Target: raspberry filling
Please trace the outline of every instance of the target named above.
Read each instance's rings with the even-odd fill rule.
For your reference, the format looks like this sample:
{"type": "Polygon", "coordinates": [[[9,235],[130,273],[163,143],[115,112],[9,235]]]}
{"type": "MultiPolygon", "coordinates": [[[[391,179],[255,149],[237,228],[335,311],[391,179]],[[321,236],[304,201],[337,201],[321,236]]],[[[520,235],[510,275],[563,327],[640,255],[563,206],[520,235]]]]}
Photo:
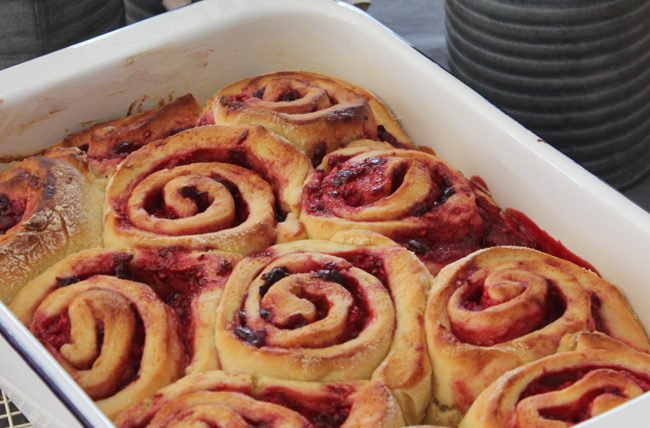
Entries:
{"type": "MultiPolygon", "coordinates": [[[[308,302],[307,312],[285,313],[284,308],[275,305],[283,302],[281,298],[270,296],[273,286],[283,280],[290,279],[294,275],[306,274],[316,282],[323,281],[336,284],[344,288],[352,297],[353,301],[346,318],[343,330],[334,338],[318,345],[318,347],[328,346],[348,341],[357,337],[370,319],[372,312],[357,280],[342,267],[330,262],[320,263],[309,259],[301,269],[290,269],[286,266],[275,266],[261,276],[263,283],[259,289],[260,297],[260,309],[259,317],[266,323],[283,330],[295,330],[323,319],[327,317],[332,304],[326,295],[321,292],[311,290],[308,285],[302,283],[293,290],[293,298],[308,302]]],[[[249,321],[245,308],[245,299],[240,309],[234,331],[239,338],[249,344],[256,347],[269,346],[267,331],[257,323],[253,326],[249,321]]],[[[320,289],[317,285],[315,290],[320,289]]]]}
{"type": "Polygon", "coordinates": [[[185,347],[187,357],[193,356],[194,325],[192,307],[194,300],[202,291],[222,287],[233,268],[232,263],[216,254],[203,254],[197,258],[181,250],[173,249],[141,250],[135,260],[129,267],[129,279],[146,284],[159,296],[161,300],[173,309],[178,316],[179,323],[178,327],[179,335],[185,347]]]}
{"type": "Polygon", "coordinates": [[[133,257],[130,253],[114,253],[112,254],[105,254],[94,258],[90,260],[86,260],[74,266],[72,274],[68,276],[56,277],[56,282],[55,286],[59,288],[71,285],[96,275],[112,275],[126,280],[129,269],[129,263],[133,257]]]}
{"type": "Polygon", "coordinates": [[[509,269],[495,270],[482,269],[472,264],[461,270],[454,281],[457,287],[450,297],[448,311],[453,333],[463,342],[479,346],[490,346],[509,341],[540,329],[560,318],[566,312],[566,302],[560,289],[551,281],[526,270],[513,267],[509,269]]]}
{"type": "Polygon", "coordinates": [[[576,424],[591,418],[591,405],[596,397],[605,394],[610,394],[617,395],[622,397],[620,390],[617,388],[601,388],[592,390],[582,395],[575,401],[567,405],[550,407],[539,410],[539,414],[542,418],[546,419],[562,421],[567,423],[576,424]]]}
{"type": "MultiPolygon", "coordinates": [[[[150,214],[158,218],[173,219],[179,218],[172,208],[171,210],[165,202],[162,189],[158,190],[147,195],[144,205],[145,210],[150,214]]],[[[244,222],[248,217],[249,213],[248,206],[235,184],[215,174],[212,179],[220,183],[227,188],[234,201],[236,215],[235,220],[231,227],[235,227],[244,222]]],[[[192,201],[196,207],[196,211],[195,215],[204,212],[212,203],[208,193],[199,191],[195,186],[184,186],[178,190],[179,195],[192,201]]]]}
{"type": "MultiPolygon", "coordinates": [[[[610,369],[622,374],[644,391],[650,390],[650,379],[643,375],[636,373],[612,365],[610,366],[588,366],[547,373],[533,380],[519,396],[519,401],[535,396],[565,389],[573,385],[592,371],[602,369],[610,369]]],[[[561,421],[573,424],[577,424],[594,416],[592,412],[592,405],[597,396],[608,394],[617,396],[624,400],[626,399],[626,394],[616,386],[598,388],[587,390],[573,401],[567,404],[540,408],[538,413],[542,418],[561,421]]]]}
{"type": "MultiPolygon", "coordinates": [[[[144,178],[157,172],[195,163],[214,162],[221,162],[233,164],[246,169],[262,178],[271,185],[275,198],[275,216],[278,221],[283,221],[287,214],[280,206],[279,184],[278,179],[267,174],[263,164],[259,160],[242,148],[235,147],[226,151],[214,149],[200,149],[180,155],[168,157],[156,164],[152,165],[141,178],[130,183],[123,197],[117,198],[112,202],[120,227],[127,229],[131,227],[128,212],[129,198],[134,189],[144,178]]],[[[223,185],[228,191],[234,200],[236,217],[231,227],[235,227],[244,222],[249,216],[250,210],[236,183],[221,176],[215,172],[210,178],[223,185]]],[[[162,189],[148,193],[143,207],[147,212],[155,217],[166,219],[172,219],[179,218],[177,214],[166,206],[162,189]]],[[[180,195],[193,201],[197,207],[197,214],[205,211],[212,202],[209,197],[197,189],[187,187],[180,195]]],[[[248,137],[248,131],[244,131],[239,138],[237,144],[243,143],[248,137]]]]}
{"type": "Polygon", "coordinates": [[[591,371],[599,369],[610,369],[625,373],[631,377],[644,391],[650,390],[650,378],[639,373],[635,373],[613,365],[605,366],[587,366],[546,373],[533,380],[519,396],[520,401],[531,396],[564,389],[581,379],[591,371]]]}
{"type": "MultiPolygon", "coordinates": [[[[333,216],[355,221],[403,221],[407,226],[412,223],[425,223],[426,227],[406,227],[387,232],[387,236],[413,252],[435,272],[444,266],[482,248],[497,246],[519,246],[537,249],[572,262],[596,272],[589,263],[578,257],[549,235],[523,214],[511,209],[503,210],[492,200],[485,182],[478,176],[466,181],[460,174],[455,175],[446,165],[439,163],[426,166],[432,184],[427,195],[398,216],[386,218],[357,218],[357,213],[392,196],[402,186],[407,168],[407,163],[397,164],[393,158],[370,157],[357,161],[351,161],[349,156],[333,154],[327,160],[329,171],[320,169],[315,171],[303,189],[302,202],[305,212],[317,216],[333,216]]],[[[394,209],[391,215],[396,216],[394,209]]]]}
{"type": "MultiPolygon", "coordinates": [[[[130,355],[125,360],[124,366],[118,371],[119,375],[119,379],[113,383],[112,388],[99,395],[94,394],[92,398],[98,400],[111,396],[125,387],[130,383],[137,378],[140,368],[145,340],[145,335],[143,322],[135,308],[132,308],[136,322],[135,332],[132,338],[131,346],[128,351],[130,355]]],[[[53,350],[55,355],[59,354],[60,350],[62,346],[71,342],[71,324],[70,317],[66,311],[56,316],[49,318],[35,318],[32,322],[31,329],[38,340],[42,342],[45,346],[53,350]]],[[[98,322],[96,334],[97,336],[97,355],[100,355],[100,351],[103,347],[104,329],[102,322],[98,322]]],[[[88,366],[83,368],[87,370],[91,369],[94,362],[93,360],[88,366]]]]}
{"type": "Polygon", "coordinates": [[[535,242],[535,246],[530,246],[546,253],[566,260],[600,275],[596,268],[587,261],[581,258],[569,250],[559,241],[542,229],[522,212],[512,209],[505,209],[505,217],[511,219],[517,229],[522,233],[527,235],[535,242]]]}
{"type": "Polygon", "coordinates": [[[329,385],[324,387],[325,392],[321,394],[309,394],[301,393],[277,386],[265,388],[258,398],[261,400],[274,403],[293,410],[301,414],[313,424],[314,428],[328,428],[339,427],[347,420],[352,406],[347,397],[353,392],[351,387],[329,385]]]}
{"type": "Polygon", "coordinates": [[[339,256],[345,259],[353,265],[369,273],[381,281],[387,290],[391,290],[388,286],[388,278],[384,264],[381,258],[367,251],[361,250],[355,250],[345,253],[339,254],[339,256]]]}
{"type": "MultiPolygon", "coordinates": [[[[178,316],[178,331],[186,350],[186,357],[193,355],[194,325],[192,314],[192,305],[197,295],[206,290],[223,287],[233,267],[231,262],[216,254],[205,253],[197,257],[180,249],[139,250],[135,259],[133,255],[124,253],[106,254],[78,264],[70,276],[56,277],[56,288],[65,287],[97,275],[109,275],[145,284],[152,288],[162,301],[172,308],[178,316]]],[[[63,341],[57,348],[69,340],[65,329],[57,327],[56,334],[47,334],[57,343],[63,341]]],[[[48,323],[47,332],[52,329],[48,323]]]]}

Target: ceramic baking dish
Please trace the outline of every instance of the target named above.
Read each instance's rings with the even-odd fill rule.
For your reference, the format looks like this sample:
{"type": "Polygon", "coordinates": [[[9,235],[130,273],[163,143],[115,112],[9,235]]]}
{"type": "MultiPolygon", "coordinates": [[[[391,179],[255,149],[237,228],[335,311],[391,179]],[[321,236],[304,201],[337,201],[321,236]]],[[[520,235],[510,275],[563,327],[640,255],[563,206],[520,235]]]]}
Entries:
{"type": "MultiPolygon", "coordinates": [[[[576,253],[590,261],[608,279],[624,290],[647,329],[650,325],[650,289],[646,283],[650,275],[650,215],[532,134],[364,13],[331,0],[214,0],[201,2],[0,72],[0,158],[31,153],[53,144],[67,134],[95,121],[124,115],[130,105],[132,110],[150,107],[171,96],[192,92],[202,101],[222,85],[248,76],[285,69],[311,70],[340,77],[373,91],[393,109],[417,144],[429,146],[468,176],[479,175],[487,181],[499,205],[520,209],[576,253]]],[[[25,328],[0,303],[0,387],[7,389],[33,420],[48,426],[111,426],[109,422],[25,328]]],[[[600,417],[588,421],[584,426],[645,426],[650,416],[650,395],[646,394],[600,417]]]]}

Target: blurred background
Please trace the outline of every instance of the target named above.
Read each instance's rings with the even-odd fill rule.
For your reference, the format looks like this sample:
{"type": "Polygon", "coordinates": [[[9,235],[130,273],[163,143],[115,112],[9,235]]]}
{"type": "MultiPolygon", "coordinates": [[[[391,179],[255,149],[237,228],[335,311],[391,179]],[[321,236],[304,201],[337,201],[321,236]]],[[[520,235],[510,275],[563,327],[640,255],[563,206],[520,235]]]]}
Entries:
{"type": "MultiPolygon", "coordinates": [[[[650,212],[650,0],[580,0],[549,2],[530,0],[348,0],[363,8],[427,56],[448,70],[527,127],[650,212]]],[[[192,2],[188,0],[0,0],[0,68],[7,67],[192,2]]]]}

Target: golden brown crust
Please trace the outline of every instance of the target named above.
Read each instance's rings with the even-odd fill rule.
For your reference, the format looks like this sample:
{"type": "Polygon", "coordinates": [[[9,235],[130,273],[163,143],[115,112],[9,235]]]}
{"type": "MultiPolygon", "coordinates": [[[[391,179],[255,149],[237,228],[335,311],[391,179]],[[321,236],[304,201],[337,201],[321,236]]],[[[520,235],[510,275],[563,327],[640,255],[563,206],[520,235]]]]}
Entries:
{"type": "Polygon", "coordinates": [[[214,341],[214,318],[226,279],[239,259],[238,255],[216,252],[188,252],[171,249],[159,250],[130,250],[90,249],[67,257],[32,281],[17,295],[9,308],[36,336],[108,416],[112,418],[133,402],[149,396],[182,374],[219,368],[214,341]]]}
{"type": "Polygon", "coordinates": [[[300,226],[291,227],[287,224],[297,222],[298,203],[303,181],[311,169],[308,159],[290,144],[259,126],[229,127],[207,126],[189,130],[146,146],[126,158],[109,182],[105,204],[105,245],[109,247],[136,245],[151,247],[177,247],[201,249],[218,249],[246,255],[276,242],[279,225],[281,238],[285,240],[300,238],[300,226]]]}
{"type": "Polygon", "coordinates": [[[461,423],[461,428],[474,428],[559,427],[570,426],[600,414],[646,392],[650,387],[650,355],[629,348],[624,344],[601,334],[579,333],[579,337],[568,337],[567,341],[578,345],[571,351],[563,352],[529,363],[510,371],[499,378],[480,394],[461,423]]]}
{"type": "Polygon", "coordinates": [[[161,390],[153,398],[136,404],[121,414],[116,421],[116,427],[123,428],[156,427],[174,423],[189,424],[193,421],[220,423],[231,422],[262,424],[272,427],[308,427],[323,425],[334,427],[367,427],[389,428],[403,426],[403,421],[398,407],[387,389],[380,382],[358,382],[320,383],[285,381],[267,378],[252,378],[248,376],[217,371],[211,371],[188,376],[161,390]]]}
{"type": "Polygon", "coordinates": [[[649,348],[647,336],[626,300],[616,288],[593,273],[564,260],[530,249],[511,247],[498,247],[479,251],[444,268],[436,278],[427,304],[426,323],[427,339],[434,372],[434,406],[441,408],[445,406],[464,412],[483,389],[502,374],[523,364],[557,352],[562,337],[567,333],[598,330],[647,352],[649,348]]]}
{"type": "Polygon", "coordinates": [[[75,147],[80,148],[88,153],[91,171],[98,176],[105,177],[109,176],[120,162],[130,153],[151,142],[162,139],[186,129],[196,126],[201,113],[201,106],[191,94],[186,94],[161,107],[137,114],[114,120],[97,124],[67,137],[54,147],[75,147]]]}
{"type": "Polygon", "coordinates": [[[101,241],[101,211],[98,207],[103,197],[104,182],[94,178],[87,170],[84,154],[76,149],[61,149],[48,156],[39,156],[26,159],[0,172],[0,300],[7,304],[26,282],[66,255],[84,248],[98,245],[101,241]]]}
{"type": "Polygon", "coordinates": [[[231,125],[248,124],[259,124],[288,139],[316,163],[327,153],[351,141],[362,138],[384,139],[399,147],[413,147],[411,141],[386,106],[366,90],[338,79],[309,72],[279,72],[238,81],[222,89],[209,101],[201,122],[231,125]]]}
{"type": "Polygon", "coordinates": [[[407,421],[419,421],[430,396],[430,369],[423,333],[423,315],[425,294],[430,284],[430,278],[425,268],[412,254],[381,236],[369,232],[357,231],[334,236],[332,241],[300,241],[277,245],[247,258],[238,265],[228,283],[217,316],[216,341],[223,370],[300,380],[321,381],[379,378],[394,394],[401,407],[407,421]]]}

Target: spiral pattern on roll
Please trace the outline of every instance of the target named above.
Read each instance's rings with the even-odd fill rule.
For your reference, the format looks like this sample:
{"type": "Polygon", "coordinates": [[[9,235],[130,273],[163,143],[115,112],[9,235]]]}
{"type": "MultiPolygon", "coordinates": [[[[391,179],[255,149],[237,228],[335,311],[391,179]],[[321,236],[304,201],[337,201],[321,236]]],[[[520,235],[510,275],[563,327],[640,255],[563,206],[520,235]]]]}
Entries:
{"type": "Polygon", "coordinates": [[[93,248],[68,257],[28,284],[14,299],[10,308],[34,334],[108,416],[113,417],[133,402],[148,396],[178,378],[180,374],[219,368],[214,341],[214,317],[226,279],[240,257],[232,254],[213,252],[204,253],[173,250],[140,250],[120,251],[93,248]]]}
{"type": "Polygon", "coordinates": [[[512,245],[535,246],[534,242],[512,225],[506,223],[499,209],[486,193],[478,193],[464,176],[433,154],[411,150],[389,149],[385,145],[370,141],[356,141],[349,147],[338,150],[325,157],[321,165],[310,175],[303,190],[301,219],[310,238],[327,239],[340,230],[361,229],[373,231],[387,236],[415,253],[435,275],[443,266],[484,247],[508,244],[512,245]]]}
{"type": "Polygon", "coordinates": [[[224,370],[299,380],[322,381],[378,378],[384,380],[399,402],[407,420],[416,420],[422,415],[429,393],[430,370],[424,347],[422,321],[425,293],[429,286],[429,279],[426,269],[412,254],[385,238],[369,232],[356,231],[338,234],[330,241],[299,241],[275,246],[247,258],[240,263],[229,280],[217,316],[216,341],[220,359],[224,370]],[[364,242],[369,248],[361,248],[364,242]]]}
{"type": "Polygon", "coordinates": [[[555,427],[569,427],[605,412],[650,390],[650,355],[630,349],[624,344],[597,333],[583,333],[566,337],[563,342],[573,342],[571,347],[557,354],[526,364],[503,375],[481,393],[459,426],[476,428],[555,427]]]}
{"type": "Polygon", "coordinates": [[[555,353],[564,334],[585,331],[600,331],[639,349],[649,350],[648,338],[625,299],[617,289],[595,274],[566,261],[531,249],[512,247],[498,247],[479,251],[444,268],[436,278],[427,305],[426,323],[427,339],[434,370],[434,406],[448,406],[464,413],[479,393],[500,375],[523,364],[555,353]]]}
{"type": "Polygon", "coordinates": [[[118,428],[166,427],[185,426],[196,424],[205,424],[216,427],[246,427],[250,426],[312,428],[369,426],[387,428],[404,426],[399,409],[389,391],[380,382],[360,382],[322,383],[284,381],[267,378],[252,378],[248,376],[217,371],[211,371],[188,376],[163,389],[152,399],[136,404],[121,414],[115,423],[118,428]]]}
{"type": "Polygon", "coordinates": [[[386,141],[397,147],[413,147],[411,141],[386,106],[366,90],[338,79],[309,72],[278,72],[236,82],[223,88],[209,101],[202,118],[202,124],[217,124],[236,125],[249,123],[262,125],[284,137],[301,150],[313,161],[314,165],[318,164],[325,154],[351,141],[364,138],[386,141]]]}
{"type": "Polygon", "coordinates": [[[110,247],[136,245],[206,249],[211,248],[240,253],[245,255],[277,242],[301,237],[303,232],[297,220],[298,199],[304,178],[311,168],[307,158],[283,140],[260,127],[222,127],[212,126],[192,129],[143,148],[128,157],[109,183],[106,202],[105,244],[110,247]]]}

